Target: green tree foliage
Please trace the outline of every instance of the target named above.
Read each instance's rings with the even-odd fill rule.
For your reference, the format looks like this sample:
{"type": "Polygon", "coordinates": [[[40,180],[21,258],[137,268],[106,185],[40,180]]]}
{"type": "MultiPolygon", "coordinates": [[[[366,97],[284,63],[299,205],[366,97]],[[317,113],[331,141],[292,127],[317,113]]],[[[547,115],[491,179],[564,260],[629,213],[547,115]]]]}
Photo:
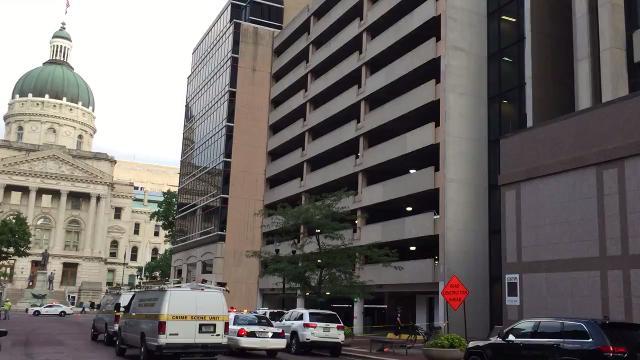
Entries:
{"type": "Polygon", "coordinates": [[[144,266],[145,278],[155,280],[169,280],[171,272],[171,249],[166,249],[156,260],[152,260],[144,266]]]}
{"type": "Polygon", "coordinates": [[[6,261],[6,260],[29,256],[31,233],[26,218],[21,214],[17,214],[0,221],[0,261],[6,261]]]}
{"type": "Polygon", "coordinates": [[[356,217],[345,204],[347,199],[351,197],[352,193],[341,191],[316,197],[310,197],[301,205],[294,207],[284,204],[275,209],[265,209],[262,213],[263,217],[272,219],[265,229],[265,236],[279,245],[291,244],[291,253],[270,253],[263,250],[248,252],[247,256],[258,258],[262,262],[263,275],[273,275],[284,279],[286,287],[298,289],[302,293],[312,294],[317,298],[325,298],[329,295],[336,296],[362,297],[366,295],[366,283],[360,280],[356,270],[365,260],[370,263],[380,263],[387,266],[398,257],[394,252],[388,249],[367,245],[355,245],[352,231],[355,225],[356,217]]]}
{"type": "Polygon", "coordinates": [[[177,214],[177,192],[169,190],[163,192],[163,200],[158,205],[158,209],[150,214],[150,219],[160,222],[162,229],[168,234],[165,240],[173,244],[175,240],[176,212],[177,214]]]}

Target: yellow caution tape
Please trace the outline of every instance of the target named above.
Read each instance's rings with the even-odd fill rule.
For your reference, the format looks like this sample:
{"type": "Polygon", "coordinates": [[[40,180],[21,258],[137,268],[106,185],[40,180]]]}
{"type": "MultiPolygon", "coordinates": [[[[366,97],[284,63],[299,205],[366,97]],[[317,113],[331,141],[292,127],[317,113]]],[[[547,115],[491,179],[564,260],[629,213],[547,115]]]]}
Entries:
{"type": "Polygon", "coordinates": [[[125,319],[150,320],[167,321],[228,321],[229,318],[228,315],[203,315],[181,314],[126,314],[122,316],[125,319]]]}

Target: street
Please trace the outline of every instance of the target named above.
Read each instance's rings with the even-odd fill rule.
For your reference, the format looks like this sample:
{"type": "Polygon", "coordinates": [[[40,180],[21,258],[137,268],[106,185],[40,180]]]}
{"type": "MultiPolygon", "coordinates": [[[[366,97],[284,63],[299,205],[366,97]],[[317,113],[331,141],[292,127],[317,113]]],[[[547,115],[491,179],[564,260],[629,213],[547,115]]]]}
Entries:
{"type": "MultiPolygon", "coordinates": [[[[34,317],[23,313],[13,312],[9,321],[0,320],[0,328],[9,330],[9,336],[0,339],[1,346],[0,359],[21,360],[96,360],[117,359],[113,348],[105,346],[102,341],[92,342],[89,336],[90,325],[93,318],[93,315],[75,315],[62,318],[56,316],[48,317],[34,317]]],[[[321,353],[313,353],[308,356],[299,356],[282,353],[277,357],[284,360],[331,359],[328,355],[321,353]]],[[[267,359],[263,352],[256,352],[236,357],[232,356],[218,356],[219,360],[234,360],[243,358],[254,359],[267,359]]],[[[127,359],[137,359],[138,355],[136,350],[130,348],[127,352],[127,359]]]]}

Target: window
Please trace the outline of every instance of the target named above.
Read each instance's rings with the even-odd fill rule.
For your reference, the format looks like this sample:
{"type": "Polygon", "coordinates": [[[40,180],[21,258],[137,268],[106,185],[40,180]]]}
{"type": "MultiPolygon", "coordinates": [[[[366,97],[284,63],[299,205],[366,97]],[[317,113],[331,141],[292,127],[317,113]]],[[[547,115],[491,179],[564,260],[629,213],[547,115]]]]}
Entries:
{"type": "Polygon", "coordinates": [[[136,222],[135,224],[134,222],[134,235],[139,235],[140,233],[140,223],[136,222]]]}
{"type": "Polygon", "coordinates": [[[284,311],[270,311],[268,314],[269,319],[273,321],[280,321],[281,317],[282,318],[285,313],[284,311]]]}
{"type": "Polygon", "coordinates": [[[19,142],[23,142],[23,140],[24,130],[22,126],[18,126],[17,128],[16,135],[16,141],[19,142]]]}
{"type": "Polygon", "coordinates": [[[113,239],[110,243],[109,252],[109,257],[112,258],[117,258],[118,254],[118,241],[114,240],[113,239]]]}
{"type": "Polygon", "coordinates": [[[42,194],[41,199],[41,207],[44,208],[50,208],[52,203],[52,195],[48,194],[42,194]]]}
{"type": "Polygon", "coordinates": [[[155,224],[154,227],[154,237],[159,237],[160,235],[161,225],[159,224],[155,224]]]}
{"type": "Polygon", "coordinates": [[[528,339],[532,337],[533,331],[535,328],[536,322],[532,321],[526,321],[520,323],[509,329],[506,335],[515,337],[517,339],[528,339]]]}
{"type": "Polygon", "coordinates": [[[114,210],[114,219],[116,220],[120,220],[122,217],[122,208],[120,207],[115,207],[114,210]]]}
{"type": "Polygon", "coordinates": [[[584,325],[577,323],[565,322],[563,328],[563,339],[570,340],[590,340],[590,336],[587,330],[584,325]]]}
{"type": "Polygon", "coordinates": [[[131,248],[131,252],[130,259],[131,262],[135,262],[137,261],[138,253],[138,247],[135,246],[131,248]]]}
{"type": "Polygon", "coordinates": [[[309,321],[312,322],[317,322],[333,324],[340,324],[342,323],[337,315],[338,314],[333,313],[317,312],[310,312],[309,315],[309,321]]]}
{"type": "Polygon", "coordinates": [[[78,197],[71,197],[70,199],[71,209],[74,210],[81,210],[82,206],[82,199],[78,197]]]}
{"type": "Polygon", "coordinates": [[[207,260],[203,260],[202,263],[202,268],[201,273],[204,274],[213,274],[213,260],[211,259],[207,260]]]}
{"type": "Polygon", "coordinates": [[[248,326],[256,326],[273,327],[272,322],[266,317],[262,315],[234,315],[233,325],[248,326]]]}
{"type": "Polygon", "coordinates": [[[56,131],[54,128],[48,128],[46,132],[45,141],[49,143],[55,143],[56,141],[57,136],[56,131]]]}
{"type": "Polygon", "coordinates": [[[35,249],[49,249],[49,242],[51,237],[51,233],[53,228],[53,224],[50,218],[46,217],[42,217],[36,221],[34,236],[32,243],[32,247],[35,249]]]}
{"type": "Polygon", "coordinates": [[[78,264],[74,263],[63,263],[63,266],[61,280],[61,286],[76,286],[76,281],[78,266],[78,264]]]}
{"type": "Polygon", "coordinates": [[[114,286],[115,270],[112,269],[107,271],[106,284],[106,286],[114,286]]]}
{"type": "Polygon", "coordinates": [[[196,263],[189,263],[191,264],[187,264],[187,272],[185,281],[188,282],[195,282],[196,278],[196,267],[197,269],[196,263]]]}
{"type": "Polygon", "coordinates": [[[78,135],[77,137],[76,148],[78,150],[82,150],[83,146],[83,137],[82,135],[78,135]]]}
{"type": "Polygon", "coordinates": [[[77,220],[73,219],[68,222],[66,228],[66,232],[64,250],[71,251],[78,251],[79,247],[80,236],[81,230],[81,223],[77,220]]]}
{"type": "Polygon", "coordinates": [[[128,285],[133,288],[135,286],[136,280],[136,275],[132,274],[128,275],[128,285]]]}
{"type": "Polygon", "coordinates": [[[537,330],[532,337],[535,339],[562,339],[562,323],[557,321],[542,321],[539,325],[537,330]]]}
{"type": "Polygon", "coordinates": [[[179,266],[175,266],[174,269],[174,278],[177,279],[182,279],[182,267],[181,265],[179,266]]]}
{"type": "Polygon", "coordinates": [[[18,191],[11,191],[11,195],[10,200],[11,205],[20,205],[21,203],[22,192],[18,191]]]}
{"type": "Polygon", "coordinates": [[[159,252],[157,248],[153,248],[151,254],[151,260],[154,260],[158,259],[159,252]]]}

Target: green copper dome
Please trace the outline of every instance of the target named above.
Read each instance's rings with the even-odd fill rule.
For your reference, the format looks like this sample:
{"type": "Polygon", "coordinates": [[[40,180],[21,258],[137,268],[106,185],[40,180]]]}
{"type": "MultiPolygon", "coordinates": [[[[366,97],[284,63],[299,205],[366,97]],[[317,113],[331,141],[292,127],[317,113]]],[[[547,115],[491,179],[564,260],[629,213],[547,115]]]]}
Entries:
{"type": "Polygon", "coordinates": [[[91,107],[95,111],[94,97],[90,87],[87,83],[81,76],[74,72],[73,68],[67,62],[56,60],[49,60],[41,66],[30,71],[25,74],[19,79],[14,88],[12,94],[12,100],[17,94],[21,97],[27,97],[31,93],[33,97],[44,98],[46,94],[52,99],[62,100],[66,97],[66,101],[77,104],[81,101],[83,107],[87,108],[91,107]]]}
{"type": "Polygon", "coordinates": [[[70,34],[65,30],[64,25],[62,28],[54,33],[52,37],[53,39],[58,38],[70,41],[72,41],[70,34]]]}

